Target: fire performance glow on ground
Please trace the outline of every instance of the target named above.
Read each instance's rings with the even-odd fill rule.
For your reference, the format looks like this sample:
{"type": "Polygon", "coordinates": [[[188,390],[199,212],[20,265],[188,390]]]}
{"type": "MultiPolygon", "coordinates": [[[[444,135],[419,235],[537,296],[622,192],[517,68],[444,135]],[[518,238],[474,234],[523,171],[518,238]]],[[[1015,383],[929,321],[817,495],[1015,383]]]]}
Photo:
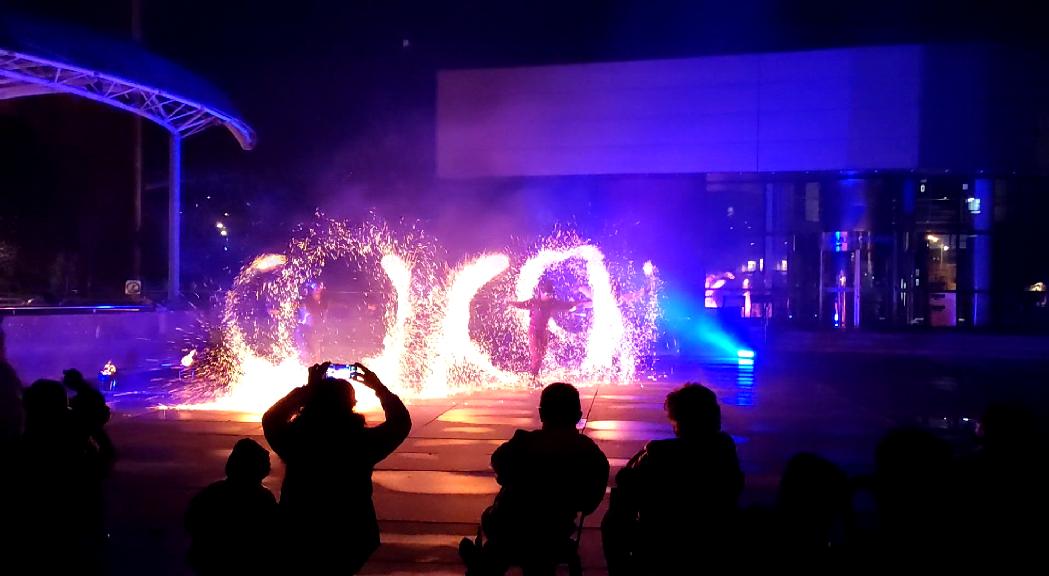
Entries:
{"type": "MultiPolygon", "coordinates": [[[[261,254],[242,269],[225,298],[221,321],[211,344],[182,358],[195,365],[193,383],[186,388],[190,403],[178,407],[260,413],[292,388],[303,383],[306,372],[299,313],[305,286],[320,279],[325,268],[339,262],[359,269],[370,289],[382,297],[382,322],[385,331],[380,351],[359,360],[377,373],[391,389],[408,398],[440,397],[484,389],[526,385],[527,312],[511,307],[510,302],[529,299],[543,276],[554,281],[560,299],[582,302],[573,313],[554,317],[550,324],[551,338],[542,376],[544,383],[562,379],[580,385],[632,382],[639,363],[650,354],[660,313],[658,271],[650,261],[637,268],[632,262],[609,261],[599,248],[569,231],[558,231],[526,249],[508,250],[466,258],[454,268],[444,263],[437,243],[415,226],[398,235],[377,217],[359,225],[320,216],[308,226],[301,227],[283,254],[261,254]]],[[[378,404],[370,392],[358,386],[360,408],[378,404]]]]}

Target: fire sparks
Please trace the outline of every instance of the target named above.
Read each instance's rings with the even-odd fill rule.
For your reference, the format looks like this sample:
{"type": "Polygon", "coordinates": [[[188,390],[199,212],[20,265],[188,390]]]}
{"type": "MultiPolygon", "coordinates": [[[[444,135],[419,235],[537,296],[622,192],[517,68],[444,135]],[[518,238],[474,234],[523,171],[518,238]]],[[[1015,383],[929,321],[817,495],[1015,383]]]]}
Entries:
{"type": "Polygon", "coordinates": [[[263,273],[271,271],[286,264],[287,258],[281,254],[264,254],[257,257],[253,262],[248,265],[247,269],[254,273],[263,273]]]}
{"type": "MultiPolygon", "coordinates": [[[[360,271],[371,294],[379,296],[381,313],[382,343],[380,351],[361,359],[395,391],[409,397],[439,397],[480,388],[513,386],[525,382],[527,313],[510,306],[514,300],[528,300],[543,277],[552,279],[562,293],[559,298],[581,302],[574,313],[550,320],[551,340],[543,377],[562,379],[583,385],[592,382],[631,382],[639,358],[648,352],[659,311],[655,267],[646,261],[642,275],[635,274],[629,264],[609,263],[599,248],[571,233],[558,232],[526,250],[491,253],[468,259],[453,270],[442,264],[436,244],[416,228],[398,236],[377,219],[358,225],[319,216],[313,224],[300,229],[283,254],[262,254],[243,268],[226,297],[221,319],[220,342],[214,342],[197,357],[195,349],[181,359],[184,367],[196,366],[195,378],[207,380],[214,391],[210,399],[188,407],[260,413],[294,387],[304,383],[307,364],[321,359],[308,357],[310,346],[304,341],[301,309],[305,306],[304,287],[318,281],[325,268],[339,263],[360,271]]],[[[358,405],[363,410],[378,403],[373,394],[359,386],[358,405]]]]}

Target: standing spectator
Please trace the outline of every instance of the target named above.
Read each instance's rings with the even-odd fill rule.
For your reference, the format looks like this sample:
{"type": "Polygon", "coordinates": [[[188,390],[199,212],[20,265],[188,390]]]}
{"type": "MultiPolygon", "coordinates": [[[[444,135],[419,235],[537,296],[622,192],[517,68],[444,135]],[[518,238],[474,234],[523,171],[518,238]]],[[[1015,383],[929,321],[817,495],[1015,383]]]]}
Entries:
{"type": "Polygon", "coordinates": [[[15,459],[17,494],[12,506],[18,527],[18,542],[25,573],[53,574],[57,573],[104,574],[106,534],[104,519],[103,482],[116,459],[113,446],[104,428],[109,419],[109,410],[102,395],[88,384],[77,370],[66,370],[63,381],[38,380],[24,392],[25,428],[15,459]],[[71,403],[67,398],[66,387],[77,393],[71,403]],[[55,543],[62,543],[62,553],[55,554],[55,543]]]}
{"type": "Polygon", "coordinates": [[[287,466],[279,505],[288,539],[286,553],[293,560],[295,573],[312,574],[337,572],[345,574],[357,573],[380,543],[379,529],[372,500],[372,473],[375,465],[384,459],[404,441],[411,429],[411,416],[401,400],[383,384],[375,373],[356,363],[357,381],[373,390],[380,400],[385,413],[385,422],[372,428],[366,427],[364,417],[353,411],[355,396],[353,387],[348,381],[326,377],[330,362],[310,367],[308,384],[295,389],[271,407],[262,418],[266,440],[287,466]]]}
{"type": "Polygon", "coordinates": [[[7,461],[21,434],[23,413],[22,411],[21,382],[14,368],[8,361],[6,354],[6,336],[0,323],[0,457],[7,461]]]}

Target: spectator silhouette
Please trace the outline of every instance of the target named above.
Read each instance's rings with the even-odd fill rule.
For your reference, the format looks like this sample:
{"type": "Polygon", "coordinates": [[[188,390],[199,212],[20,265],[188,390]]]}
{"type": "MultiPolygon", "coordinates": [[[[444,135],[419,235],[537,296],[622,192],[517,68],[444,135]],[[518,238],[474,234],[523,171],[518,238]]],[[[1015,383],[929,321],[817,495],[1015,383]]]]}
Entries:
{"type": "Polygon", "coordinates": [[[101,394],[87,383],[78,371],[67,370],[62,381],[38,380],[24,392],[25,429],[16,458],[18,495],[13,506],[19,527],[19,542],[26,573],[64,573],[99,574],[104,572],[106,534],[104,523],[103,482],[115,459],[113,447],[104,427],[109,418],[109,411],[101,394]],[[77,393],[72,402],[67,399],[66,387],[77,393]],[[55,553],[55,547],[60,542],[63,552],[55,553]]]}
{"type": "Polygon", "coordinates": [[[905,428],[889,432],[880,442],[876,450],[873,490],[878,519],[877,561],[891,563],[901,559],[921,566],[933,560],[939,566],[952,555],[948,552],[957,545],[955,528],[957,524],[954,514],[956,492],[953,456],[949,445],[926,430],[905,428]]]}
{"type": "MultiPolygon", "coordinates": [[[[7,467],[14,463],[22,430],[23,411],[22,404],[22,384],[15,370],[7,361],[3,329],[0,323],[0,459],[7,467]]],[[[8,549],[14,542],[14,538],[19,529],[15,522],[7,521],[0,521],[0,557],[11,558],[17,553],[14,549],[8,549]]],[[[15,487],[13,474],[9,473],[0,473],[0,494],[12,495],[15,487]]]]}
{"type": "Polygon", "coordinates": [[[574,531],[576,514],[591,514],[601,502],[608,482],[609,466],[607,458],[592,440],[578,431],[576,426],[582,416],[579,392],[569,383],[553,383],[542,391],[539,409],[542,429],[530,431],[517,430],[512,439],[499,446],[492,456],[491,464],[501,488],[492,505],[483,513],[481,524],[487,540],[481,547],[467,538],[460,543],[460,552],[470,574],[502,574],[512,565],[520,565],[526,574],[552,574],[574,531]]]}
{"type": "Polygon", "coordinates": [[[356,573],[379,545],[379,529],[372,500],[372,473],[375,465],[395,450],[406,438],[411,428],[410,415],[401,400],[383,384],[373,372],[358,364],[358,382],[373,390],[381,401],[387,419],[378,426],[367,428],[363,416],[354,412],[355,398],[353,387],[348,381],[326,377],[330,362],[310,367],[308,385],[295,389],[269,409],[263,417],[263,429],[270,446],[284,461],[286,469],[279,506],[289,542],[288,556],[293,559],[295,572],[306,574],[329,573],[356,573]]]}
{"type": "Polygon", "coordinates": [[[196,573],[203,576],[212,575],[243,574],[260,575],[277,573],[272,557],[278,526],[276,501],[273,495],[262,483],[271,470],[269,452],[255,441],[245,437],[236,443],[226,463],[226,479],[215,482],[196,495],[190,503],[185,518],[186,528],[192,540],[188,561],[196,573]]]}
{"type": "Polygon", "coordinates": [[[721,431],[721,416],[715,393],[700,384],[689,383],[667,395],[665,407],[677,438],[652,441],[631,459],[617,475],[608,510],[602,523],[603,544],[610,574],[673,574],[693,571],[699,557],[709,564],[731,544],[738,501],[744,483],[733,438],[721,431]]]}
{"type": "Polygon", "coordinates": [[[803,557],[813,558],[824,553],[836,544],[840,544],[841,531],[848,521],[847,517],[850,504],[850,488],[848,478],[843,471],[830,461],[811,453],[801,453],[794,456],[788,463],[780,482],[777,505],[781,537],[780,542],[794,554],[803,557]]]}
{"type": "Polygon", "coordinates": [[[803,572],[829,573],[844,556],[845,531],[850,524],[851,490],[848,478],[842,470],[828,460],[811,453],[798,453],[788,462],[780,481],[776,508],[770,513],[763,513],[760,509],[750,510],[743,527],[747,533],[748,545],[765,553],[749,558],[753,568],[771,568],[782,570],[788,566],[803,572]]]}
{"type": "Polygon", "coordinates": [[[12,454],[22,430],[23,411],[21,393],[22,387],[21,382],[16,372],[7,359],[5,334],[0,324],[0,457],[6,461],[12,454]]]}
{"type": "Polygon", "coordinates": [[[1009,559],[1021,561],[1039,553],[1047,537],[1045,520],[1049,514],[1049,498],[1044,487],[1048,479],[1045,442],[1034,415],[1024,408],[1005,404],[988,406],[979,428],[981,445],[975,455],[967,462],[962,476],[966,483],[964,494],[975,528],[970,532],[968,550],[982,553],[998,561],[1009,559]]]}

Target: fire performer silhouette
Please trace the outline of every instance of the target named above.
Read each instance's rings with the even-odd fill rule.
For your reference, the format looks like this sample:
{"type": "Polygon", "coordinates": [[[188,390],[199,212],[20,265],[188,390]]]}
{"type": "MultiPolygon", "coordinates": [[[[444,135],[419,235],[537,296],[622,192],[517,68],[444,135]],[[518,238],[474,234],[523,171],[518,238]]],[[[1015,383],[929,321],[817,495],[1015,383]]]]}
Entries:
{"type": "Polygon", "coordinates": [[[319,281],[310,283],[307,287],[308,291],[298,310],[298,322],[300,327],[302,348],[306,363],[318,361],[321,356],[323,339],[328,307],[328,300],[324,283],[319,281]]]}
{"type": "Polygon", "coordinates": [[[559,312],[568,312],[574,310],[581,302],[560,300],[555,297],[553,283],[545,278],[537,287],[535,295],[530,300],[513,302],[510,304],[516,308],[528,310],[530,315],[528,332],[529,340],[530,370],[533,385],[537,385],[538,377],[547,348],[549,340],[548,324],[552,314],[559,312]]]}

